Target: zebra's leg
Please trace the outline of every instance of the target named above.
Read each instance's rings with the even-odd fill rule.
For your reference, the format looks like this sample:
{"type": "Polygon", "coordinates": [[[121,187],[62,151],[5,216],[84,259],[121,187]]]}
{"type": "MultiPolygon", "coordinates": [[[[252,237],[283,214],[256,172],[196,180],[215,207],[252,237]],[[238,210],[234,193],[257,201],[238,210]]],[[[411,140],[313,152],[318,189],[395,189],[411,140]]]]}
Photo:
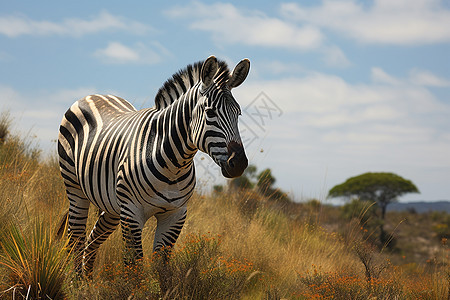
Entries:
{"type": "Polygon", "coordinates": [[[140,210],[135,207],[132,207],[129,202],[128,205],[121,208],[120,222],[122,229],[123,239],[125,243],[126,249],[125,258],[125,264],[134,264],[138,260],[143,258],[142,241],[142,231],[144,223],[138,212],[143,210],[140,210]]]}
{"type": "Polygon", "coordinates": [[[158,252],[163,249],[170,249],[175,243],[182,229],[186,219],[187,211],[187,207],[181,207],[179,209],[163,213],[157,214],[155,216],[157,219],[157,225],[153,247],[153,252],[158,252]]]}
{"type": "Polygon", "coordinates": [[[86,225],[88,214],[90,202],[84,195],[80,188],[76,188],[72,186],[66,186],[66,190],[69,201],[68,228],[69,246],[72,250],[74,254],[74,262],[75,270],[80,276],[82,273],[82,257],[83,251],[85,247],[86,233],[86,225]]]}
{"type": "Polygon", "coordinates": [[[153,248],[155,255],[160,258],[157,262],[157,269],[159,277],[161,292],[163,296],[170,290],[171,286],[172,271],[168,266],[168,262],[172,247],[175,243],[182,229],[186,219],[187,211],[187,207],[182,207],[176,210],[160,214],[156,214],[157,224],[153,248]]]}
{"type": "Polygon", "coordinates": [[[89,236],[86,248],[85,248],[83,260],[84,264],[84,275],[90,276],[92,272],[93,268],[94,261],[95,261],[98,249],[103,242],[107,239],[112,232],[114,232],[118,225],[121,217],[104,212],[103,211],[100,215],[89,236]]]}

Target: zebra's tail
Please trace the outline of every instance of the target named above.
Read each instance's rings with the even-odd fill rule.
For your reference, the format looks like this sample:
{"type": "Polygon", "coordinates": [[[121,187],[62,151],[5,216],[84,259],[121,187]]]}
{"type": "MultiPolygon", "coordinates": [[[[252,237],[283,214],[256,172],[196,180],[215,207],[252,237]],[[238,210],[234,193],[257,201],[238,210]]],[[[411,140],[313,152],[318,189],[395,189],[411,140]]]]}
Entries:
{"type": "Polygon", "coordinates": [[[67,210],[63,215],[61,219],[58,224],[57,228],[56,239],[58,239],[58,240],[62,238],[65,232],[67,232],[69,211],[67,208],[67,210]]]}

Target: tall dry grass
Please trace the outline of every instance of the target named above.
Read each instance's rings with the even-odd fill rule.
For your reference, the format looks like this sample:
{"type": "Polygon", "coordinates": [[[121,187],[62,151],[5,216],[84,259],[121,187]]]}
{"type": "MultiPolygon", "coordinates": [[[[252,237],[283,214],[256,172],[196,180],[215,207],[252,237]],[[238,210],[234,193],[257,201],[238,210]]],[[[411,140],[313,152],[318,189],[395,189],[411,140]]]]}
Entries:
{"type": "Polygon", "coordinates": [[[281,290],[283,296],[287,296],[298,288],[298,274],[307,271],[313,265],[321,265],[325,272],[338,269],[358,272],[361,268],[336,234],[327,232],[318,225],[313,225],[299,221],[293,221],[284,213],[271,207],[272,206],[253,191],[239,194],[227,194],[214,197],[197,197],[193,199],[189,215],[183,235],[192,232],[210,232],[221,236],[223,251],[240,260],[252,261],[255,269],[261,272],[265,285],[264,289],[270,290],[272,286],[281,290]],[[242,203],[250,201],[260,201],[259,207],[249,214],[242,203]]]}
{"type": "MultiPolygon", "coordinates": [[[[100,249],[94,269],[92,280],[79,279],[71,272],[69,251],[64,242],[54,240],[55,229],[60,217],[68,206],[56,158],[41,159],[38,150],[25,140],[8,134],[0,144],[0,297],[32,298],[101,299],[366,299],[447,299],[449,294],[448,245],[442,245],[442,257],[436,265],[427,268],[415,265],[397,266],[389,264],[387,255],[378,253],[367,244],[359,222],[340,223],[340,233],[331,230],[337,226],[324,225],[324,220],[336,220],[337,209],[321,208],[320,202],[305,205],[273,202],[254,191],[225,191],[211,195],[194,195],[188,206],[188,218],[166,268],[170,274],[167,292],[162,295],[157,267],[162,261],[151,253],[156,222],[151,218],[144,229],[143,242],[145,258],[134,266],[124,266],[122,252],[124,248],[120,230],[114,232],[100,249]],[[371,274],[369,280],[366,272],[369,267],[371,274]]],[[[87,228],[92,227],[96,217],[96,209],[91,209],[87,228]]]]}
{"type": "Polygon", "coordinates": [[[0,145],[0,296],[7,297],[31,299],[38,299],[43,298],[60,299],[64,298],[64,289],[65,281],[69,272],[70,258],[66,244],[55,240],[53,229],[64,202],[63,188],[55,159],[41,160],[39,148],[33,146],[32,140],[11,135],[9,127],[11,123],[7,114],[2,116],[0,123],[1,138],[0,145]]]}

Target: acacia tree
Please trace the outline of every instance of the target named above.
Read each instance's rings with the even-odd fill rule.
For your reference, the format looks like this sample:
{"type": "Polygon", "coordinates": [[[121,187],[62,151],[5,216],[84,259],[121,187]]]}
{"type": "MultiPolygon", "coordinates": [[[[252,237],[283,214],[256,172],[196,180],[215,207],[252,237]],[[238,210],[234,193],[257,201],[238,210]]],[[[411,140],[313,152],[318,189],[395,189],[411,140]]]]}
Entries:
{"type": "Polygon", "coordinates": [[[396,202],[398,197],[408,193],[419,193],[419,191],[412,181],[405,179],[395,174],[386,172],[376,173],[370,173],[370,172],[347,179],[344,183],[334,186],[329,192],[328,197],[345,197],[349,198],[356,197],[362,200],[366,200],[375,201],[381,210],[381,217],[384,221],[387,206],[391,203],[396,202]]]}
{"type": "Polygon", "coordinates": [[[329,192],[328,197],[344,197],[349,198],[356,197],[363,201],[375,201],[380,208],[382,221],[380,224],[380,240],[382,244],[390,245],[390,241],[384,230],[384,222],[387,206],[391,203],[396,202],[398,197],[408,193],[419,193],[419,191],[415,185],[410,181],[392,173],[368,173],[364,173],[364,174],[347,179],[344,183],[334,186],[329,192]]]}

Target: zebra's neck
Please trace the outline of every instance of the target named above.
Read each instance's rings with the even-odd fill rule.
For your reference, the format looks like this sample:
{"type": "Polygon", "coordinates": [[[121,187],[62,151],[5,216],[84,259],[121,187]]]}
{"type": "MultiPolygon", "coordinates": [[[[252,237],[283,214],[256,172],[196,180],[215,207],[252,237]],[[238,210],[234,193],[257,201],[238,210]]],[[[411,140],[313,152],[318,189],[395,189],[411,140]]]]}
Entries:
{"type": "Polygon", "coordinates": [[[173,174],[173,180],[189,171],[193,166],[193,159],[198,150],[192,141],[190,125],[193,110],[197,102],[199,95],[199,84],[188,90],[170,105],[160,112],[157,122],[158,131],[162,131],[160,145],[157,145],[159,153],[165,161],[165,168],[173,174]]]}

